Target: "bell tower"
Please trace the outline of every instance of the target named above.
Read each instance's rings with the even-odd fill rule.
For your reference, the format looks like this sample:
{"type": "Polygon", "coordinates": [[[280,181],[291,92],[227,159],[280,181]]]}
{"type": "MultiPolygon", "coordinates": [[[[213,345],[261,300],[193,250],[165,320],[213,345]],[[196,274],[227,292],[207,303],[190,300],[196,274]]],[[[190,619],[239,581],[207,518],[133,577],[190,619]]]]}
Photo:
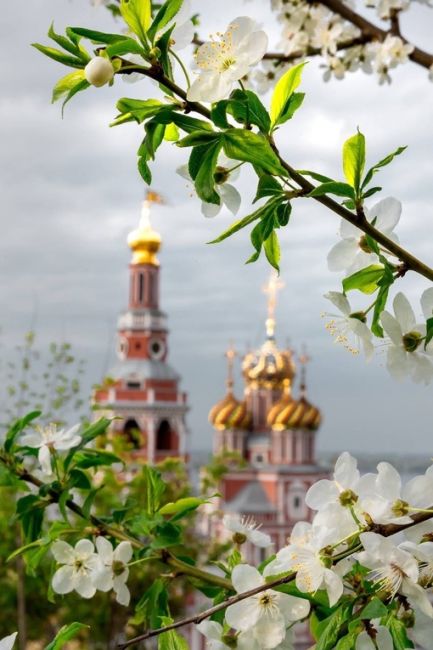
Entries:
{"type": "Polygon", "coordinates": [[[139,225],[129,234],[127,242],[133,254],[129,267],[129,290],[128,309],[119,316],[117,332],[117,363],[94,393],[93,400],[95,407],[111,417],[115,416],[110,432],[112,436],[123,436],[134,457],[140,457],[152,463],[171,456],[186,458],[186,438],[187,432],[185,417],[188,408],[186,394],[179,389],[180,377],[168,363],[168,334],[166,314],[160,309],[160,263],[157,256],[162,244],[161,235],[153,229],[150,220],[151,204],[163,203],[161,199],[155,192],[148,192],[142,207],[139,225]]]}

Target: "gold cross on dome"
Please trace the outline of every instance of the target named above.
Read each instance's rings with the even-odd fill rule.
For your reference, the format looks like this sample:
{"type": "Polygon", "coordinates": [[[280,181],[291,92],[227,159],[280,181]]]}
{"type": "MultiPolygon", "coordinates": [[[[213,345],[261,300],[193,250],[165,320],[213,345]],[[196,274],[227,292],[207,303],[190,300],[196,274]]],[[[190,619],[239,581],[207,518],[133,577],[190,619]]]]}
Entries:
{"type": "Polygon", "coordinates": [[[268,317],[266,323],[267,336],[271,337],[274,335],[275,329],[275,312],[276,308],[278,291],[282,289],[285,285],[283,281],[278,276],[276,272],[273,272],[270,277],[268,282],[263,289],[264,293],[268,295],[268,317]]]}
{"type": "Polygon", "coordinates": [[[225,352],[225,356],[227,360],[227,380],[226,382],[228,390],[231,391],[233,387],[234,383],[233,373],[234,361],[237,355],[237,352],[234,347],[232,341],[230,341],[229,346],[225,352]]]}

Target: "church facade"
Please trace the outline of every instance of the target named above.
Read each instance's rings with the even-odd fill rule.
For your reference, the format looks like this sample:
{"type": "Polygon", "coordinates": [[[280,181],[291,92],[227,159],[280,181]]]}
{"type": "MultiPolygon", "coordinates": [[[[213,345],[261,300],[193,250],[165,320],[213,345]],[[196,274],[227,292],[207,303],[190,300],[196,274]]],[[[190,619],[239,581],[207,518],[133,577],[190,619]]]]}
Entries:
{"type": "Polygon", "coordinates": [[[101,386],[94,391],[93,402],[98,411],[114,418],[109,435],[123,436],[131,449],[131,457],[154,463],[171,456],[187,459],[187,429],[185,417],[188,410],[187,395],[180,389],[180,377],[168,362],[168,334],[166,314],[160,309],[160,267],[157,255],[162,243],[160,235],[152,228],[149,217],[151,203],[160,201],[158,195],[150,192],[143,204],[139,227],[128,235],[128,244],[132,252],[132,258],[129,267],[129,298],[127,310],[118,318],[117,339],[117,362],[101,386]]]}
{"type": "MultiPolygon", "coordinates": [[[[275,313],[277,292],[283,285],[274,274],[265,289],[268,296],[268,314],[266,322],[266,338],[260,348],[244,355],[241,364],[244,387],[242,400],[234,395],[233,366],[236,354],[232,348],[227,351],[228,371],[226,396],[210,410],[209,419],[214,429],[214,453],[235,452],[243,462],[225,474],[219,489],[221,495],[214,507],[219,516],[208,513],[203,522],[209,533],[224,539],[228,534],[222,528],[222,514],[237,514],[246,519],[252,520],[271,536],[275,550],[284,546],[295,522],[310,520],[312,514],[305,505],[305,495],[309,487],[318,480],[328,476],[327,470],[317,464],[315,450],[317,432],[321,422],[321,412],[307,399],[305,371],[308,359],[305,353],[299,357],[301,369],[297,396],[294,390],[296,372],[293,351],[278,347],[275,335],[275,313]]],[[[265,550],[251,546],[245,550],[249,561],[259,562],[265,559],[265,550]]]]}

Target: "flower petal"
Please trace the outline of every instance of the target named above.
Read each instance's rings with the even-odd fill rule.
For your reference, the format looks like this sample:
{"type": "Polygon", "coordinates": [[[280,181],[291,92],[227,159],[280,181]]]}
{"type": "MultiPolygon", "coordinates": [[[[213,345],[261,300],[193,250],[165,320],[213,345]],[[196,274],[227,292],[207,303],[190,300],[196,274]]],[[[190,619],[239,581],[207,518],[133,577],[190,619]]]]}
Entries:
{"type": "Polygon", "coordinates": [[[245,631],[255,625],[260,615],[260,610],[257,599],[252,598],[248,598],[229,606],[226,610],[225,618],[227,623],[236,630],[245,631]]]}
{"type": "Polygon", "coordinates": [[[254,626],[253,634],[259,645],[264,650],[275,648],[283,641],[286,635],[286,628],[284,619],[281,613],[274,611],[262,606],[261,611],[262,611],[261,615],[254,626]]]}
{"type": "Polygon", "coordinates": [[[375,227],[382,232],[386,232],[388,234],[392,231],[399,222],[402,210],[402,205],[400,201],[392,197],[388,197],[381,200],[372,207],[366,210],[366,216],[371,223],[376,217],[375,227]]]}
{"type": "Polygon", "coordinates": [[[254,529],[247,532],[247,537],[251,543],[258,547],[263,548],[267,548],[273,545],[272,539],[268,534],[256,529],[254,529]]]}
{"type": "Polygon", "coordinates": [[[96,549],[103,563],[107,565],[111,565],[113,561],[113,547],[109,540],[102,536],[98,536],[95,541],[96,549]]]}
{"type": "Polygon", "coordinates": [[[232,572],[231,577],[234,589],[239,593],[248,591],[264,584],[264,580],[263,577],[255,567],[244,564],[240,564],[235,566],[232,572]]]}
{"type": "Polygon", "coordinates": [[[221,196],[223,202],[233,215],[237,213],[240,207],[241,203],[241,196],[238,191],[234,186],[229,183],[224,183],[219,187],[221,196]]]}
{"type": "Polygon", "coordinates": [[[80,576],[75,582],[75,590],[78,594],[84,598],[88,599],[93,597],[96,592],[96,588],[91,580],[90,576],[84,575],[86,576],[80,576]]]}
{"type": "Polygon", "coordinates": [[[286,624],[295,621],[300,620],[308,616],[310,609],[310,604],[307,599],[295,597],[288,594],[280,593],[278,597],[278,606],[284,618],[286,624]]]}
{"type": "Polygon", "coordinates": [[[377,467],[378,473],[376,481],[376,487],[380,495],[389,501],[394,502],[400,498],[401,484],[401,478],[397,470],[388,462],[380,462],[377,467]]]}
{"type": "Polygon", "coordinates": [[[347,452],[343,452],[338,458],[335,464],[334,475],[335,482],[339,484],[341,489],[346,489],[354,487],[359,480],[360,474],[357,468],[357,460],[347,452]]]}
{"type": "Polygon", "coordinates": [[[0,640],[0,650],[12,650],[14,644],[18,633],[14,631],[14,633],[0,640]]]}
{"type": "Polygon", "coordinates": [[[356,239],[343,239],[333,246],[329,252],[327,258],[328,267],[330,271],[340,271],[345,270],[350,267],[353,263],[358,250],[358,245],[356,239]]]}
{"type": "Polygon", "coordinates": [[[404,334],[409,332],[415,328],[416,324],[415,316],[412,308],[408,300],[405,295],[401,292],[396,294],[394,299],[393,304],[395,315],[401,327],[401,329],[404,334]]]}
{"type": "Polygon", "coordinates": [[[349,316],[351,309],[350,304],[346,296],[342,293],[334,291],[329,291],[323,296],[332,302],[337,308],[341,312],[346,316],[349,316]]]}
{"type": "Polygon", "coordinates": [[[90,540],[86,539],[80,539],[75,546],[75,553],[81,558],[87,558],[94,554],[94,545],[90,540]]]}
{"type": "Polygon", "coordinates": [[[66,594],[71,592],[74,588],[74,571],[72,566],[68,565],[64,565],[57,570],[54,574],[52,581],[52,587],[54,591],[59,594],[66,594]]]}
{"type": "Polygon", "coordinates": [[[324,574],[324,580],[326,587],[330,606],[333,607],[338,601],[343,593],[343,583],[341,577],[334,572],[330,569],[325,569],[324,574]]]}
{"type": "Polygon", "coordinates": [[[38,454],[38,459],[41,466],[42,472],[47,475],[51,475],[52,471],[51,460],[51,456],[50,449],[45,445],[40,447],[38,454]]]}
{"type": "Polygon", "coordinates": [[[205,620],[196,625],[196,629],[207,638],[216,641],[220,641],[223,632],[223,628],[221,624],[215,621],[205,620]]]}
{"type": "Polygon", "coordinates": [[[334,482],[326,479],[322,479],[313,484],[308,490],[305,497],[305,502],[310,509],[319,510],[329,504],[337,501],[340,492],[334,482]]]}
{"type": "Polygon", "coordinates": [[[433,317],[433,286],[422,293],[421,300],[421,305],[424,316],[426,320],[433,317]]]}
{"type": "Polygon", "coordinates": [[[400,325],[396,318],[386,311],[383,311],[380,319],[385,332],[396,346],[402,346],[402,337],[403,333],[400,325]]]}
{"type": "Polygon", "coordinates": [[[133,555],[133,551],[131,543],[126,541],[122,541],[115,549],[113,555],[113,560],[121,562],[125,565],[129,563],[133,555]]]}
{"type": "Polygon", "coordinates": [[[56,540],[51,547],[51,551],[55,559],[58,563],[67,564],[71,564],[74,562],[75,556],[74,550],[72,546],[66,542],[62,540],[56,540]]]}

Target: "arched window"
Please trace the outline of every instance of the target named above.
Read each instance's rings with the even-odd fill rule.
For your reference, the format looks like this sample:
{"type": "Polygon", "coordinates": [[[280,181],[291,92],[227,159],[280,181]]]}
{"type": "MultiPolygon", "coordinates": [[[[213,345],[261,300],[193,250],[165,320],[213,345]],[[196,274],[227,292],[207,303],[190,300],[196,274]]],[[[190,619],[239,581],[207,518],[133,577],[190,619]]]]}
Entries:
{"type": "Polygon", "coordinates": [[[135,419],[128,419],[125,423],[123,430],[123,434],[125,439],[130,446],[134,449],[139,449],[141,445],[141,434],[139,426],[135,419]]]}
{"type": "Polygon", "coordinates": [[[168,420],[162,420],[159,425],[156,434],[156,450],[170,450],[171,448],[172,435],[171,428],[170,424],[168,420]]]}

